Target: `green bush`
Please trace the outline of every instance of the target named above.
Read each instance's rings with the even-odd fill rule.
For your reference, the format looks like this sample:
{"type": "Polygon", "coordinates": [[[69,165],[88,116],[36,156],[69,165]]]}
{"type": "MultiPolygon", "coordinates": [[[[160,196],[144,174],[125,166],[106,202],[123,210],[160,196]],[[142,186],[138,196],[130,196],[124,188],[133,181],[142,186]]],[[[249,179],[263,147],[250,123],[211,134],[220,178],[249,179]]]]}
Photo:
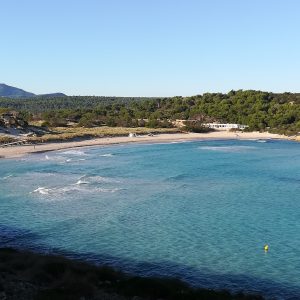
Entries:
{"type": "Polygon", "coordinates": [[[182,129],[189,132],[200,133],[206,133],[214,131],[214,129],[203,126],[204,125],[200,122],[196,121],[187,121],[183,124],[186,126],[182,129]]]}

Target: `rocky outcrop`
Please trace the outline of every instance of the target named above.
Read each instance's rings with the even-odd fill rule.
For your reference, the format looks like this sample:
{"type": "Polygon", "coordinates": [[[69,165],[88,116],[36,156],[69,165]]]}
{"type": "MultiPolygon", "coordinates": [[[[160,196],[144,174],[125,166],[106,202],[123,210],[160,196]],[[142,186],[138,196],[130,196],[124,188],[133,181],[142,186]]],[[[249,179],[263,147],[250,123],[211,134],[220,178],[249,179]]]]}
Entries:
{"type": "Polygon", "coordinates": [[[29,125],[27,121],[23,118],[21,114],[16,111],[9,111],[0,113],[0,144],[3,144],[14,141],[21,140],[23,141],[30,137],[38,136],[42,136],[50,131],[46,128],[37,126],[29,125]],[[12,139],[12,141],[9,140],[12,139]]]}
{"type": "Polygon", "coordinates": [[[28,127],[28,123],[22,118],[18,112],[14,111],[9,111],[11,112],[7,112],[0,114],[0,126],[4,128],[24,128],[28,127]]]}

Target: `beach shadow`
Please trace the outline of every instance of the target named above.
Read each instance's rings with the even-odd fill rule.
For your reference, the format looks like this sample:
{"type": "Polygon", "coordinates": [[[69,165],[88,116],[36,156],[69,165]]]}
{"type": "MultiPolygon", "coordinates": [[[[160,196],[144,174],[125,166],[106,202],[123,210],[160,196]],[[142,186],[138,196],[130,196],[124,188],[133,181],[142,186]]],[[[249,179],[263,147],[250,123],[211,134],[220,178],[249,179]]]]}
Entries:
{"type": "Polygon", "coordinates": [[[241,274],[234,274],[230,273],[222,274],[217,274],[212,271],[205,271],[192,267],[166,261],[145,262],[126,258],[118,257],[107,254],[87,253],[83,253],[68,251],[64,249],[52,248],[47,245],[40,242],[39,235],[27,230],[6,226],[0,224],[0,247],[9,247],[21,250],[29,250],[36,253],[60,255],[73,259],[85,261],[93,264],[109,266],[131,275],[136,275],[144,277],[163,277],[180,279],[194,287],[218,290],[227,290],[236,293],[242,291],[246,293],[256,294],[260,294],[264,296],[268,299],[287,299],[292,300],[300,299],[300,287],[289,285],[284,285],[275,281],[258,278],[241,274]]]}

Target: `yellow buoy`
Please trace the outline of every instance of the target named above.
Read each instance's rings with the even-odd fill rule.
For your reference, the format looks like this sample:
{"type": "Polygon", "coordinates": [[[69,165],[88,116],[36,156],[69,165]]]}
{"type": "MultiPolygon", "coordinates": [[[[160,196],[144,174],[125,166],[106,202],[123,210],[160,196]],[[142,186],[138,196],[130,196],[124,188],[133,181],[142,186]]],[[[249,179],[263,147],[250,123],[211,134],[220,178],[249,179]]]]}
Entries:
{"type": "Polygon", "coordinates": [[[264,251],[267,252],[269,250],[269,246],[266,244],[264,247],[264,251]]]}

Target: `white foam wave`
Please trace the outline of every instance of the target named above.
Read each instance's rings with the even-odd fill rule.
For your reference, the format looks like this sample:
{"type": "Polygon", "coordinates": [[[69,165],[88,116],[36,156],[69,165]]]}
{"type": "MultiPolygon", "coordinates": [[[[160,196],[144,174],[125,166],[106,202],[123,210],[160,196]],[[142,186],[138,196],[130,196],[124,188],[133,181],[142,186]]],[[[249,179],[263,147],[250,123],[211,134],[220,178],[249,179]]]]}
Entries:
{"type": "Polygon", "coordinates": [[[113,154],[109,153],[100,155],[102,157],[110,157],[115,156],[113,154]]]}
{"type": "Polygon", "coordinates": [[[121,182],[117,180],[112,178],[99,176],[89,176],[87,177],[91,182],[96,183],[118,183],[121,182]]]}
{"type": "Polygon", "coordinates": [[[87,159],[78,159],[68,158],[66,159],[61,161],[61,163],[64,163],[62,164],[66,163],[70,163],[70,162],[74,163],[82,161],[85,161],[87,159]]]}
{"type": "Polygon", "coordinates": [[[79,158],[62,156],[50,156],[46,155],[45,158],[46,160],[55,162],[63,164],[67,163],[85,161],[87,159],[83,158],[79,158]]]}
{"type": "Polygon", "coordinates": [[[120,181],[109,177],[105,177],[97,175],[98,176],[90,176],[86,174],[81,176],[78,179],[78,181],[81,181],[83,179],[87,180],[88,183],[120,183],[120,181]]]}
{"type": "Polygon", "coordinates": [[[43,200],[56,201],[71,199],[78,196],[87,194],[92,195],[97,195],[97,193],[114,193],[120,190],[119,181],[113,178],[106,177],[100,176],[94,176],[87,174],[80,176],[73,175],[70,177],[66,174],[62,179],[55,173],[30,173],[27,182],[36,182],[36,186],[27,192],[38,197],[42,197],[43,200]]]}
{"type": "MultiPolygon", "coordinates": [[[[75,191],[79,191],[82,190],[78,187],[74,185],[72,186],[68,186],[60,188],[52,188],[52,189],[44,187],[39,187],[32,192],[30,193],[37,193],[43,195],[53,196],[62,195],[66,193],[75,191]]],[[[53,199],[57,200],[59,199],[55,198],[53,199]]]]}
{"type": "Polygon", "coordinates": [[[65,187],[53,190],[52,189],[53,194],[61,194],[59,195],[74,193],[87,193],[91,194],[102,193],[114,193],[123,189],[119,188],[95,188],[87,187],[83,185],[71,185],[65,187]]]}
{"type": "Polygon", "coordinates": [[[114,193],[123,189],[119,188],[108,189],[102,188],[97,188],[96,191],[99,192],[110,193],[114,193]]]}
{"type": "Polygon", "coordinates": [[[14,175],[10,174],[1,178],[3,180],[5,180],[13,176],[14,175]]]}
{"type": "Polygon", "coordinates": [[[44,196],[47,195],[52,200],[62,200],[66,196],[69,194],[80,193],[80,194],[84,194],[109,193],[114,193],[118,191],[122,190],[122,188],[107,188],[97,187],[89,185],[90,182],[83,180],[78,180],[75,184],[71,184],[63,187],[55,187],[51,188],[43,187],[39,187],[32,191],[30,194],[39,194],[44,196]]]}
{"type": "Polygon", "coordinates": [[[70,185],[65,187],[59,188],[58,187],[55,191],[56,194],[61,194],[77,192],[83,192],[90,191],[84,188],[81,188],[80,185],[70,185]]]}
{"type": "Polygon", "coordinates": [[[71,160],[71,159],[61,156],[51,156],[45,155],[45,159],[51,161],[62,163],[70,162],[71,160]]]}
{"type": "Polygon", "coordinates": [[[179,144],[188,143],[192,141],[185,140],[183,141],[173,141],[169,143],[172,144],[179,144]]]}
{"type": "Polygon", "coordinates": [[[256,147],[250,146],[203,146],[198,148],[198,149],[205,150],[217,151],[222,152],[242,152],[250,150],[256,149],[256,147]]]}
{"type": "Polygon", "coordinates": [[[87,155],[84,151],[80,150],[67,150],[69,151],[65,151],[60,154],[64,154],[69,155],[80,156],[87,155]]]}
{"type": "Polygon", "coordinates": [[[39,187],[32,192],[34,193],[39,193],[44,195],[49,194],[50,189],[43,187],[39,187]]]}
{"type": "Polygon", "coordinates": [[[86,181],[79,179],[76,183],[76,185],[89,184],[89,183],[90,182],[86,181]]]}

